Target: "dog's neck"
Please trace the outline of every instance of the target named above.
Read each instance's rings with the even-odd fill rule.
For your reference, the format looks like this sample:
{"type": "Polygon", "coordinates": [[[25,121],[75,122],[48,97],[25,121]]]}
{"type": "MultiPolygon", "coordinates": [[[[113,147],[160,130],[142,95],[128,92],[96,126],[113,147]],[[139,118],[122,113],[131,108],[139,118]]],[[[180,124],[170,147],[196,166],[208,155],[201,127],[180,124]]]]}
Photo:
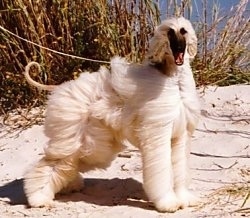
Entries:
{"type": "Polygon", "coordinates": [[[174,76],[177,71],[177,67],[178,67],[175,63],[175,61],[172,55],[166,55],[164,60],[161,61],[163,62],[157,62],[159,63],[151,62],[153,61],[149,58],[146,58],[144,62],[145,64],[150,65],[150,66],[155,68],[159,71],[167,76],[174,76]]]}
{"type": "Polygon", "coordinates": [[[177,65],[174,63],[168,64],[170,63],[164,62],[166,63],[154,64],[153,66],[162,73],[166,75],[167,76],[171,76],[175,75],[177,69],[177,65]]]}

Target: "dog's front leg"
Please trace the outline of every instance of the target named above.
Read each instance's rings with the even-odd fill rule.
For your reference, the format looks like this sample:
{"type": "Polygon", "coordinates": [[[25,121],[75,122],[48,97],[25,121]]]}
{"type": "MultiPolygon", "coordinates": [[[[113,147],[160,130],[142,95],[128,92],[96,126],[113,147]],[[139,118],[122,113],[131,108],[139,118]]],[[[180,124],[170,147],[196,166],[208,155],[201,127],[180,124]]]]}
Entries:
{"type": "Polygon", "coordinates": [[[199,201],[199,199],[191,193],[188,189],[189,172],[188,165],[189,148],[190,144],[190,139],[186,132],[180,136],[174,139],[172,139],[172,160],[174,176],[174,189],[182,208],[189,206],[193,206],[197,204],[199,201]]]}
{"type": "Polygon", "coordinates": [[[152,201],[157,209],[162,212],[174,212],[180,208],[179,202],[173,189],[173,177],[171,157],[171,141],[172,125],[168,125],[168,126],[157,128],[146,130],[143,132],[142,137],[144,137],[141,149],[142,150],[143,172],[143,183],[145,191],[150,201],[152,201]]]}

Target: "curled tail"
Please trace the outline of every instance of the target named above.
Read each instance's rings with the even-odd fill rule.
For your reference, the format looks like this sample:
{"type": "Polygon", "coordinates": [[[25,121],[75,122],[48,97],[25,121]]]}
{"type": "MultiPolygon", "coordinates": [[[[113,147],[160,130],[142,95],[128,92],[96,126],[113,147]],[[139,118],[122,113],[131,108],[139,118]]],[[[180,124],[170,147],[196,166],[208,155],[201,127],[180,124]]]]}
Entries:
{"type": "Polygon", "coordinates": [[[31,78],[29,73],[32,66],[36,66],[38,69],[40,73],[41,69],[41,68],[39,63],[32,61],[27,64],[25,68],[25,72],[23,73],[25,77],[27,82],[31,85],[32,85],[41,90],[51,91],[57,86],[55,85],[48,85],[42,84],[38,82],[37,82],[31,78]]]}

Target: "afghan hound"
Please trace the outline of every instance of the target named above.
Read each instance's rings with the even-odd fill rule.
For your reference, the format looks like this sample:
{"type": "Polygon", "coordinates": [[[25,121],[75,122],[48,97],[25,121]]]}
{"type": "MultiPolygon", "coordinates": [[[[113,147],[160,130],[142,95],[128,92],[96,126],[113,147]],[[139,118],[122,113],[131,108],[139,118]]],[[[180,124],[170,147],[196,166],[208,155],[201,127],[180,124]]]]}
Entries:
{"type": "Polygon", "coordinates": [[[191,137],[196,127],[199,118],[200,108],[190,63],[197,51],[197,38],[191,23],[183,17],[166,19],[156,29],[150,43],[147,55],[142,64],[130,64],[124,58],[116,57],[111,59],[110,71],[104,67],[93,73],[86,72],[80,75],[78,79],[66,82],[58,86],[48,86],[35,83],[29,76],[29,69],[33,63],[26,68],[25,76],[28,82],[40,88],[52,91],[47,106],[45,124],[45,133],[49,140],[44,150],[44,156],[24,175],[24,189],[30,206],[35,207],[48,206],[52,204],[55,194],[64,189],[70,190],[82,188],[83,180],[80,174],[95,169],[109,167],[112,161],[128,142],[140,149],[143,169],[143,186],[149,200],[153,202],[157,210],[164,212],[173,212],[181,208],[192,206],[197,203],[197,199],[188,189],[188,157],[191,137]]]}

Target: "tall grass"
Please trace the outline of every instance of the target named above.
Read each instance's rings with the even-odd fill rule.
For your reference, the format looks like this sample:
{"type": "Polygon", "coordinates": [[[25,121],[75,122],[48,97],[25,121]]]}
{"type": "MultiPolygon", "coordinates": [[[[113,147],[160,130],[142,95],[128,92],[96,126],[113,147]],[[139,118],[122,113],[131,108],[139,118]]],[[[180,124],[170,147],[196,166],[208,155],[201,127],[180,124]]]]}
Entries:
{"type": "MultiPolygon", "coordinates": [[[[110,1],[102,0],[95,1],[89,0],[76,0],[72,1],[64,0],[33,1],[27,0],[8,0],[0,2],[0,25],[21,37],[48,48],[69,54],[100,60],[108,60],[115,55],[125,56],[132,61],[141,61],[148,46],[148,40],[152,32],[154,27],[159,21],[159,12],[156,4],[149,0],[127,0],[123,1],[115,0],[110,1]]],[[[38,100],[43,101],[45,94],[39,92],[35,89],[31,91],[29,87],[25,82],[21,73],[28,62],[32,60],[40,63],[43,70],[41,74],[33,73],[33,78],[43,83],[56,84],[71,79],[80,72],[84,70],[95,70],[99,68],[100,64],[98,63],[73,59],[69,57],[62,56],[33,45],[5,32],[0,30],[0,70],[1,74],[0,81],[0,91],[1,111],[3,112],[24,105],[33,105],[38,100]]]]}
{"type": "MultiPolygon", "coordinates": [[[[143,59],[148,46],[148,42],[155,26],[159,23],[160,17],[168,17],[174,15],[182,15],[193,20],[198,0],[116,0],[77,0],[71,1],[65,0],[32,1],[28,0],[6,0],[0,2],[0,25],[21,37],[48,48],[69,54],[100,60],[108,60],[114,55],[126,56],[130,61],[139,62],[143,59]]],[[[237,83],[249,83],[250,78],[249,71],[250,56],[249,51],[249,14],[246,9],[248,0],[242,0],[227,14],[221,15],[219,4],[215,0],[211,11],[208,6],[208,0],[201,0],[202,4],[199,20],[193,22],[198,35],[199,43],[199,53],[193,64],[196,80],[199,85],[215,84],[222,85],[237,83]]],[[[66,80],[72,79],[84,70],[95,70],[99,68],[100,64],[59,55],[24,41],[0,29],[0,113],[5,113],[10,109],[41,104],[46,96],[44,92],[40,92],[27,85],[21,73],[28,62],[32,60],[39,62],[42,66],[42,72],[38,73],[34,70],[32,77],[41,83],[58,84],[66,80]]]]}
{"type": "Polygon", "coordinates": [[[218,4],[214,4],[212,8],[212,13],[209,20],[208,13],[204,7],[202,21],[198,27],[198,36],[200,40],[199,52],[195,64],[198,72],[197,77],[197,82],[204,85],[208,84],[227,85],[241,83],[250,84],[250,54],[249,50],[250,46],[250,23],[249,10],[247,13],[247,6],[250,2],[247,0],[240,0],[238,4],[232,8],[229,13],[223,16],[220,15],[220,9],[218,4]]]}

